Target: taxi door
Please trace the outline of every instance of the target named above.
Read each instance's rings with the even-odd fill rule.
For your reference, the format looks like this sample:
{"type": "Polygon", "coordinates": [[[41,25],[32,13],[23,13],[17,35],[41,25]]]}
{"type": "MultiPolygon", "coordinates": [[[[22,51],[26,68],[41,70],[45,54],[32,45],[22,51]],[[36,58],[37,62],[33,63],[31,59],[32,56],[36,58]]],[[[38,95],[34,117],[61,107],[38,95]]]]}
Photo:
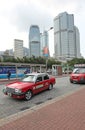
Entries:
{"type": "Polygon", "coordinates": [[[35,88],[34,93],[38,93],[44,90],[44,84],[42,76],[38,76],[40,77],[37,77],[35,84],[35,88]]]}
{"type": "Polygon", "coordinates": [[[44,75],[43,79],[44,85],[44,90],[48,89],[49,87],[49,76],[48,75],[44,75]]]}

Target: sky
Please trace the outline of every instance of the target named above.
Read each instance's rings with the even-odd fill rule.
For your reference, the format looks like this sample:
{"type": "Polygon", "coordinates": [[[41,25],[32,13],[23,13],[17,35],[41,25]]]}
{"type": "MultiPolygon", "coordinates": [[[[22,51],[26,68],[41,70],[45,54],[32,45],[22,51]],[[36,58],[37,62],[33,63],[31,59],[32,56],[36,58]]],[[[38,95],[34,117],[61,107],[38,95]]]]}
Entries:
{"type": "Polygon", "coordinates": [[[34,25],[38,25],[40,29],[40,32],[42,32],[45,30],[49,30],[48,32],[49,32],[49,47],[51,56],[53,55],[54,51],[54,45],[53,30],[50,30],[49,29],[54,26],[53,25],[53,21],[54,19],[58,14],[66,11],[69,14],[74,14],[74,25],[78,27],[80,34],[80,48],[81,54],[85,59],[85,47],[84,49],[85,43],[85,39],[84,37],[85,31],[84,27],[85,23],[85,0],[0,0],[0,51],[4,51],[7,49],[12,49],[14,46],[14,39],[19,39],[24,41],[24,47],[27,47],[28,49],[28,41],[29,29],[32,24],[34,25]]]}

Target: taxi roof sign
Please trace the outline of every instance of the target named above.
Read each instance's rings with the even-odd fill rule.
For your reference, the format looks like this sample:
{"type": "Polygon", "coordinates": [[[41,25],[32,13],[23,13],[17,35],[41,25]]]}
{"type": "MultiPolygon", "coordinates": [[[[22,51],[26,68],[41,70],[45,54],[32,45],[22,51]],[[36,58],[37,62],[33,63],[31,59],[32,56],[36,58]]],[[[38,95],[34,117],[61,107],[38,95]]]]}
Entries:
{"type": "Polygon", "coordinates": [[[75,64],[74,67],[78,68],[79,67],[80,68],[85,67],[85,64],[75,64]]]}

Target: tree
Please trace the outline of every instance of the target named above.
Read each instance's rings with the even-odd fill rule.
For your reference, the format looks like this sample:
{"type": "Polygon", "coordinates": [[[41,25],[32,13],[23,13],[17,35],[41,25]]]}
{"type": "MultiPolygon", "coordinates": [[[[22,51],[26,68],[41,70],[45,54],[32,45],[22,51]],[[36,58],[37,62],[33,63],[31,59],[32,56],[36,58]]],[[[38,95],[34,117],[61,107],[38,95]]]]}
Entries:
{"type": "Polygon", "coordinates": [[[75,58],[69,61],[67,61],[67,64],[70,66],[74,66],[74,64],[85,64],[85,59],[83,58],[75,58]]]}

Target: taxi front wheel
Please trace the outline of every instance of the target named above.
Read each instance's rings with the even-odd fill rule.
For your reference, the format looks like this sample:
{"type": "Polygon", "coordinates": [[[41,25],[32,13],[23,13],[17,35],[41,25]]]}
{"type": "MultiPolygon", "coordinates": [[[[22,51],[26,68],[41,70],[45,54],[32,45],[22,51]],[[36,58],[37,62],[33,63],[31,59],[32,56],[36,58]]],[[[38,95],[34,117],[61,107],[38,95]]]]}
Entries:
{"type": "Polygon", "coordinates": [[[33,95],[31,90],[27,91],[27,93],[25,94],[25,98],[26,100],[30,100],[32,98],[32,94],[33,95]]]}
{"type": "Polygon", "coordinates": [[[50,84],[48,89],[51,90],[53,89],[53,84],[50,84]]]}

